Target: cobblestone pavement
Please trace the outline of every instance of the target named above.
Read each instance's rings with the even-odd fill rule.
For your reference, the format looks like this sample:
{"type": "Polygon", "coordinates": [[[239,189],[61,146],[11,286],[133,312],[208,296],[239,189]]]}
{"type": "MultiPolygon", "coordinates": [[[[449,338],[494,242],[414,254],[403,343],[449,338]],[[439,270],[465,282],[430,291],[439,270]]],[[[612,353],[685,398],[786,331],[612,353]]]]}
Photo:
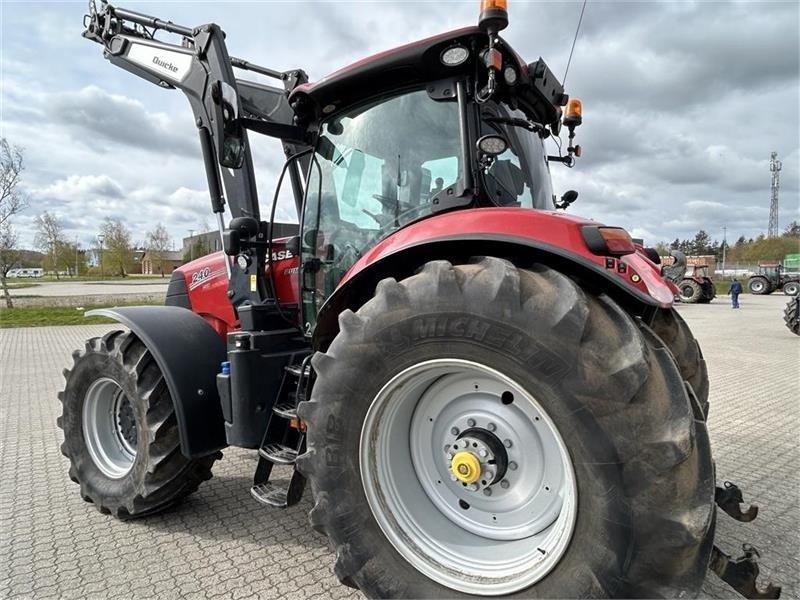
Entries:
{"type": "MultiPolygon", "coordinates": [[[[308,500],[284,512],[261,509],[247,492],[256,462],[248,452],[230,449],[215,469],[215,477],[184,503],[162,515],[127,523],[102,515],[79,498],[77,487],[67,478],[67,463],[58,450],[62,438],[55,424],[59,406],[55,394],[62,386],[61,370],[71,363],[70,352],[88,337],[103,334],[110,325],[0,330],[0,593],[0,597],[71,598],[341,598],[357,595],[332,576],[333,559],[323,539],[307,525],[308,500]]],[[[716,541],[724,551],[738,556],[742,543],[750,542],[762,550],[762,574],[784,585],[784,598],[800,597],[800,525],[798,433],[800,429],[800,340],[783,327],[781,313],[785,297],[744,297],[741,311],[732,311],[722,298],[707,306],[681,306],[680,310],[698,336],[707,357],[712,383],[710,424],[719,479],[731,479],[743,488],[746,498],[762,506],[757,521],[743,525],[720,513],[716,541]]],[[[732,591],[710,575],[703,590],[704,597],[731,598],[732,591]]]]}

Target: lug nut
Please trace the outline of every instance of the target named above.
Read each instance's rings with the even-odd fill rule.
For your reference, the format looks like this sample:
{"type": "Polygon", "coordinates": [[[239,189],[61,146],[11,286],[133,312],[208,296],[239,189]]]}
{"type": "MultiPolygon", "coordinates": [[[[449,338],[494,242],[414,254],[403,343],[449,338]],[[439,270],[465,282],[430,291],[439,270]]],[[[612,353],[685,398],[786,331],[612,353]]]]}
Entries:
{"type": "Polygon", "coordinates": [[[512,446],[512,442],[510,439],[506,439],[503,441],[503,445],[507,448],[511,448],[512,446]]]}
{"type": "Polygon", "coordinates": [[[492,494],[492,490],[489,488],[485,488],[483,492],[485,496],[491,496],[492,494]]]}
{"type": "Polygon", "coordinates": [[[507,480],[503,480],[500,484],[503,489],[508,489],[510,485],[508,481],[507,480]]]}
{"type": "Polygon", "coordinates": [[[512,471],[517,469],[518,467],[517,463],[513,462],[509,462],[508,467],[512,471]]]}
{"type": "Polygon", "coordinates": [[[482,449],[480,450],[479,451],[479,455],[483,458],[484,458],[488,455],[487,454],[486,450],[482,449]]]}
{"type": "Polygon", "coordinates": [[[496,429],[496,425],[493,423],[488,423],[487,428],[490,432],[494,432],[496,429]]]}
{"type": "Polygon", "coordinates": [[[491,480],[493,479],[495,474],[493,473],[494,472],[488,471],[486,473],[486,478],[487,480],[491,480]]]}
{"type": "Polygon", "coordinates": [[[459,429],[456,427],[452,427],[450,431],[452,435],[458,435],[459,433],[459,429]]]}
{"type": "Polygon", "coordinates": [[[476,425],[476,421],[475,420],[470,418],[470,419],[467,420],[467,423],[469,427],[473,427],[476,425]]]}

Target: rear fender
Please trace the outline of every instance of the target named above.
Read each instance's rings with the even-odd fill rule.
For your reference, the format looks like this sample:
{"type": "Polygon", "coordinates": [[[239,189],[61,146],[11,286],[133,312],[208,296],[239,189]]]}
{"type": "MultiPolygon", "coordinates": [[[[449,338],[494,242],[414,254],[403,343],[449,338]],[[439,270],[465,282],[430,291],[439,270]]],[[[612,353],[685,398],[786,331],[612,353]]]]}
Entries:
{"type": "Polygon", "coordinates": [[[671,307],[674,294],[647,258],[636,253],[615,260],[611,268],[605,268],[597,263],[573,252],[532,239],[494,234],[484,234],[467,237],[432,239],[388,253],[345,280],[320,309],[315,327],[313,344],[315,349],[325,349],[338,332],[338,315],[345,309],[356,310],[373,296],[377,283],[384,278],[393,277],[398,280],[412,275],[427,262],[441,259],[463,264],[475,256],[494,256],[508,260],[523,269],[535,263],[544,264],[570,276],[590,293],[606,293],[630,313],[650,322],[657,309],[671,307]],[[638,285],[631,285],[632,275],[639,275],[638,285]]]}
{"type": "Polygon", "coordinates": [[[132,307],[94,309],[86,312],[87,317],[97,315],[108,317],[126,326],[146,345],[162,372],[174,405],[182,454],[189,459],[207,455],[227,446],[224,423],[216,382],[216,375],[227,355],[225,344],[215,330],[201,317],[189,310],[173,306],[136,306],[132,307]]]}

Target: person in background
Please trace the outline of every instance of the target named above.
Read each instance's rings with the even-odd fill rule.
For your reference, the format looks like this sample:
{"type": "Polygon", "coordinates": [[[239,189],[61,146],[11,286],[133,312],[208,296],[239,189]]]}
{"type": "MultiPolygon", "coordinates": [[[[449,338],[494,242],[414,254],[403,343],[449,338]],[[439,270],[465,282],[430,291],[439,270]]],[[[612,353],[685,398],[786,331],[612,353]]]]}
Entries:
{"type": "Polygon", "coordinates": [[[730,289],[730,293],[732,304],[732,308],[736,309],[740,308],[738,299],[740,294],[742,293],[742,286],[740,282],[735,278],[734,278],[731,284],[730,289]]]}

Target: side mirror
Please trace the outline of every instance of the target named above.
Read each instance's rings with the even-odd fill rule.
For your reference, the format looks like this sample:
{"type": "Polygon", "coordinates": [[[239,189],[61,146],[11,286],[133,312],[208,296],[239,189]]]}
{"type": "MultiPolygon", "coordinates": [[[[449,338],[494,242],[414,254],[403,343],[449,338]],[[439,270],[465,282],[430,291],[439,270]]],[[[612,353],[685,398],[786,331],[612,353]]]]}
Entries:
{"type": "Polygon", "coordinates": [[[564,193],[559,201],[554,201],[554,205],[556,209],[566,210],[570,205],[576,201],[579,195],[577,191],[573,190],[569,190],[564,193]]]}
{"type": "Polygon", "coordinates": [[[212,86],[212,99],[215,107],[214,112],[215,126],[215,138],[217,146],[217,154],[220,165],[227,168],[238,169],[242,167],[245,153],[245,134],[239,118],[239,102],[236,90],[226,82],[218,81],[212,86]]]}

